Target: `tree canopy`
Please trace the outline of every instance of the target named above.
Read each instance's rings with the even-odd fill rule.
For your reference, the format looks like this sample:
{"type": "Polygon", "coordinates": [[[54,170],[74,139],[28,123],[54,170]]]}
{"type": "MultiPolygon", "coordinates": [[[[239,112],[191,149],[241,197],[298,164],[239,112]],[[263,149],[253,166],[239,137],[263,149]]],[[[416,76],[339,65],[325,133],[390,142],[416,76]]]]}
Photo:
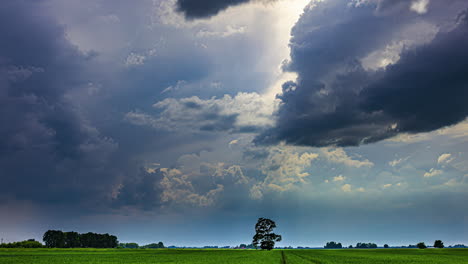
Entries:
{"type": "Polygon", "coordinates": [[[273,229],[276,228],[276,224],[273,220],[265,218],[259,218],[255,227],[256,234],[253,237],[253,241],[252,243],[255,248],[258,248],[259,243],[260,244],[260,248],[263,249],[270,250],[274,248],[275,242],[279,242],[282,238],[281,235],[276,235],[278,234],[273,233],[273,229]]]}
{"type": "Polygon", "coordinates": [[[444,248],[444,245],[442,241],[440,240],[436,240],[434,243],[434,248],[444,248]]]}
{"type": "Polygon", "coordinates": [[[426,249],[427,247],[424,242],[421,242],[416,245],[419,249],[426,249]]]}

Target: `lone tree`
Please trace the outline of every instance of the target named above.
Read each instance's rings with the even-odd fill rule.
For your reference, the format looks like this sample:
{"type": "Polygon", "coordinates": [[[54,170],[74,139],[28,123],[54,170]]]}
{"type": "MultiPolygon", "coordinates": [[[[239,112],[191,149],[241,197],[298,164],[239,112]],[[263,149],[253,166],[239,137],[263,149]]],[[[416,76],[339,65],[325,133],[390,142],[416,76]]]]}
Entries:
{"type": "Polygon", "coordinates": [[[417,245],[418,248],[421,249],[426,249],[427,247],[424,242],[419,242],[417,245]]]}
{"type": "Polygon", "coordinates": [[[440,240],[436,240],[434,243],[434,248],[444,248],[444,245],[442,241],[440,240]]]}
{"type": "Polygon", "coordinates": [[[258,248],[259,243],[260,244],[260,248],[263,249],[270,250],[274,248],[275,242],[279,242],[282,238],[281,235],[278,235],[272,232],[275,227],[276,229],[276,225],[274,221],[266,218],[259,218],[255,227],[256,234],[253,237],[253,241],[252,243],[255,248],[258,248]]]}
{"type": "Polygon", "coordinates": [[[389,248],[388,244],[384,244],[384,248],[389,248]]]}

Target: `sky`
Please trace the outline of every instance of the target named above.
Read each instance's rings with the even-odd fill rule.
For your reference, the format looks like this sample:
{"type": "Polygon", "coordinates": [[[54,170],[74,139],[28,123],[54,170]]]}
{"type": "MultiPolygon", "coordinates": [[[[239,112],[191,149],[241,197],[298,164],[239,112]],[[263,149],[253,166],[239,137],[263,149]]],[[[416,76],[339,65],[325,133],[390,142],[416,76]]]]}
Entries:
{"type": "Polygon", "coordinates": [[[166,245],[189,246],[232,246],[251,242],[258,217],[273,218],[283,239],[277,246],[322,246],[330,240],[348,245],[360,242],[395,245],[405,245],[442,239],[446,245],[468,243],[468,51],[468,2],[463,0],[103,0],[7,0],[0,4],[0,235],[7,242],[33,238],[40,240],[47,229],[115,234],[121,242],[149,243],[163,241],[166,245]]]}

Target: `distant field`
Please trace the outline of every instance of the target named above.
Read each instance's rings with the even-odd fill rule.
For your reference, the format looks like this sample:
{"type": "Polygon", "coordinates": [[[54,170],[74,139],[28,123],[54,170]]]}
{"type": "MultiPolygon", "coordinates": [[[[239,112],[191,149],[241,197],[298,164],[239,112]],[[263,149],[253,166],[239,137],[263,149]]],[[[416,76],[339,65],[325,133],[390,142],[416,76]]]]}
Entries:
{"type": "Polygon", "coordinates": [[[105,264],[109,263],[142,264],[150,263],[205,264],[233,264],[237,263],[254,264],[274,263],[303,264],[313,263],[324,264],[345,264],[352,263],[392,264],[401,263],[410,264],[414,263],[429,264],[468,264],[468,249],[429,249],[425,250],[411,249],[403,249],[351,250],[347,249],[339,250],[275,250],[271,251],[241,250],[219,250],[211,249],[207,250],[189,249],[160,249],[156,250],[148,249],[125,250],[109,249],[0,249],[0,264],[24,264],[28,263],[49,264],[76,264],[80,263],[91,264],[105,264]]]}

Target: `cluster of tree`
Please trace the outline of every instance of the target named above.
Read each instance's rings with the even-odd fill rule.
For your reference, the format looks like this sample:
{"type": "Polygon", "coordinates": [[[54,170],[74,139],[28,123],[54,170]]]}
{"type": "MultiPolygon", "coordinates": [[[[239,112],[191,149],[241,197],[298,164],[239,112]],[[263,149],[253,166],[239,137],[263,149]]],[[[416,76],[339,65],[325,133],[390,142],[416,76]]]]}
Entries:
{"type": "Polygon", "coordinates": [[[140,245],[136,243],[120,243],[117,248],[137,249],[139,248],[144,249],[152,249],[165,248],[163,242],[159,242],[157,243],[153,243],[146,245],[142,246],[138,246],[140,245]]]}
{"type": "MultiPolygon", "coordinates": [[[[440,240],[436,240],[434,243],[433,247],[436,248],[444,248],[444,245],[442,241],[440,240]]],[[[427,247],[424,242],[421,242],[417,244],[416,247],[420,249],[426,249],[427,247]]]]}
{"type": "Polygon", "coordinates": [[[329,242],[328,241],[324,247],[326,249],[339,249],[343,248],[342,244],[341,243],[337,243],[333,241],[329,242]]]}
{"type": "Polygon", "coordinates": [[[80,234],[76,232],[65,232],[57,230],[48,230],[43,237],[46,247],[53,248],[115,248],[118,244],[117,237],[112,235],[106,234],[100,234],[89,232],[84,234],[80,234]]]}
{"type": "Polygon", "coordinates": [[[255,227],[256,234],[253,236],[253,240],[252,244],[256,249],[260,244],[260,248],[263,249],[270,250],[274,248],[275,242],[279,242],[282,238],[281,235],[278,235],[272,232],[275,227],[276,229],[276,224],[273,220],[265,218],[259,218],[255,227]]]}
{"type": "Polygon", "coordinates": [[[40,242],[33,240],[35,239],[30,239],[28,240],[18,242],[6,243],[4,243],[0,244],[0,248],[40,248],[45,247],[40,242]]]}
{"type": "Polygon", "coordinates": [[[356,248],[377,248],[377,244],[373,243],[357,243],[355,247],[356,248]]]}

